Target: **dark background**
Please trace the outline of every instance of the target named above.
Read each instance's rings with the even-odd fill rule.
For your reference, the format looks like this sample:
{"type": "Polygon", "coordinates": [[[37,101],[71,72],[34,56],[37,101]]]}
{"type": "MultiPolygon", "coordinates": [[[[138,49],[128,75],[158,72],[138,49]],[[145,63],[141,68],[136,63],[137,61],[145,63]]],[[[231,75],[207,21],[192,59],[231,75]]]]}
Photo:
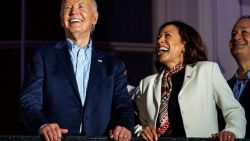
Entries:
{"type": "MultiPolygon", "coordinates": [[[[6,1],[1,1],[1,9],[0,7],[1,16],[0,29],[1,27],[0,38],[0,121],[0,135],[13,135],[24,134],[25,132],[19,121],[18,104],[18,97],[20,92],[21,82],[24,74],[23,69],[33,49],[41,43],[50,43],[64,38],[64,32],[60,25],[59,10],[60,12],[60,0],[44,0],[40,1],[32,0],[10,0],[6,1]]],[[[152,43],[152,15],[151,0],[96,0],[98,5],[99,15],[99,20],[94,35],[94,40],[96,43],[96,47],[121,56],[129,66],[130,82],[134,86],[138,85],[140,79],[152,73],[152,67],[153,61],[151,52],[129,51],[116,51],[110,42],[125,43],[143,43],[148,44],[152,43]]]]}

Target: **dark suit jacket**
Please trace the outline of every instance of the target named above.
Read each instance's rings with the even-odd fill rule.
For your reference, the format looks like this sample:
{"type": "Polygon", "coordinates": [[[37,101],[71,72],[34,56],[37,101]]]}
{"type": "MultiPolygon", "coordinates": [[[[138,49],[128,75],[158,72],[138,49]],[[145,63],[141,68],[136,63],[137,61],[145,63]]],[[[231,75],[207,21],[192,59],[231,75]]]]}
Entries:
{"type": "MultiPolygon", "coordinates": [[[[245,89],[243,91],[241,96],[240,97],[239,101],[244,109],[245,111],[246,118],[247,122],[246,129],[246,134],[245,138],[250,139],[250,107],[247,105],[249,105],[250,97],[250,81],[248,81],[248,83],[246,85],[245,89]]],[[[236,80],[234,76],[233,79],[232,77],[229,81],[228,79],[228,84],[230,85],[231,89],[233,89],[233,85],[236,83],[236,80]]]]}
{"type": "Polygon", "coordinates": [[[72,65],[66,41],[60,41],[55,44],[38,48],[35,52],[29,64],[28,64],[21,95],[19,101],[21,120],[30,132],[36,134],[41,126],[48,123],[58,123],[60,127],[69,129],[69,135],[79,135],[80,125],[82,121],[83,127],[84,135],[88,137],[101,136],[105,136],[110,127],[111,114],[115,115],[112,123],[123,126],[132,131],[133,121],[133,108],[128,96],[127,87],[127,80],[123,73],[125,65],[118,58],[103,52],[97,50],[93,48],[89,80],[84,108],[82,106],[72,65]]]}

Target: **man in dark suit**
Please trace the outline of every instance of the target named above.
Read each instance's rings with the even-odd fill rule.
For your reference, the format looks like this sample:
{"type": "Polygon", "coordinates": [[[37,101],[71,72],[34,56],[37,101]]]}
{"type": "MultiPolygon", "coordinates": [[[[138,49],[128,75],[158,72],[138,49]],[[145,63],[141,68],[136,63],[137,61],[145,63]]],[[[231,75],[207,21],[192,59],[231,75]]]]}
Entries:
{"type": "Polygon", "coordinates": [[[58,42],[50,46],[42,47],[37,49],[28,65],[19,102],[20,102],[20,108],[21,120],[29,131],[34,134],[40,133],[47,141],[61,140],[63,134],[74,135],[82,135],[88,137],[104,136],[109,135],[110,138],[116,140],[123,140],[127,141],[131,139],[131,131],[133,127],[133,108],[126,89],[127,83],[125,75],[123,74],[125,66],[121,60],[113,56],[97,50],[93,46],[91,38],[91,34],[98,20],[98,15],[97,6],[95,0],[63,0],[60,13],[62,26],[65,30],[66,40],[58,42]]]}
{"type": "Polygon", "coordinates": [[[250,138],[250,124],[249,126],[250,118],[250,109],[249,105],[250,95],[250,47],[250,16],[241,16],[236,22],[232,30],[230,43],[230,50],[232,55],[235,59],[238,65],[238,68],[236,73],[228,82],[233,91],[235,97],[241,104],[245,110],[246,120],[247,118],[246,134],[245,138],[250,138]]]}

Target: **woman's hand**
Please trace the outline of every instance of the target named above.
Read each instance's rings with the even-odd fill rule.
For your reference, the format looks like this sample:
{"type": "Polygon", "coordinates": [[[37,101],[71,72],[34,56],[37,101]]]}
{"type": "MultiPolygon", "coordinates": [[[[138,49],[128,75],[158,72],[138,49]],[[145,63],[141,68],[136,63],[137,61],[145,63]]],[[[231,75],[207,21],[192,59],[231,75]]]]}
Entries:
{"type": "Polygon", "coordinates": [[[157,141],[159,136],[160,136],[160,128],[156,128],[152,126],[145,126],[142,130],[140,134],[140,135],[144,140],[149,141],[157,141]]]}
{"type": "Polygon", "coordinates": [[[233,132],[227,131],[221,131],[221,132],[214,134],[212,134],[212,138],[217,140],[220,141],[234,141],[236,137],[233,132]]]}

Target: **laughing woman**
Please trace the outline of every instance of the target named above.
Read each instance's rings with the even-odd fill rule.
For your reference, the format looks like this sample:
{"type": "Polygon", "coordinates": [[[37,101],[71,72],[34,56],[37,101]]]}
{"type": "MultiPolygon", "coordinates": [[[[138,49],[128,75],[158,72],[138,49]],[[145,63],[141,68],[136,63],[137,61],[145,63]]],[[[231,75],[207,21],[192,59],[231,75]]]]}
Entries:
{"type": "Polygon", "coordinates": [[[207,61],[206,49],[198,32],[190,26],[180,21],[172,21],[164,24],[161,27],[158,34],[156,50],[157,54],[157,60],[165,67],[158,73],[147,77],[140,82],[140,88],[137,94],[136,102],[138,108],[141,125],[137,126],[136,132],[145,140],[153,141],[158,139],[158,137],[212,137],[222,141],[232,141],[236,138],[244,138],[245,134],[246,120],[244,110],[238,102],[234,99],[233,94],[222,74],[217,64],[213,62],[207,61]],[[226,124],[225,129],[219,132],[218,125],[216,105],[221,108],[226,124]]]}

